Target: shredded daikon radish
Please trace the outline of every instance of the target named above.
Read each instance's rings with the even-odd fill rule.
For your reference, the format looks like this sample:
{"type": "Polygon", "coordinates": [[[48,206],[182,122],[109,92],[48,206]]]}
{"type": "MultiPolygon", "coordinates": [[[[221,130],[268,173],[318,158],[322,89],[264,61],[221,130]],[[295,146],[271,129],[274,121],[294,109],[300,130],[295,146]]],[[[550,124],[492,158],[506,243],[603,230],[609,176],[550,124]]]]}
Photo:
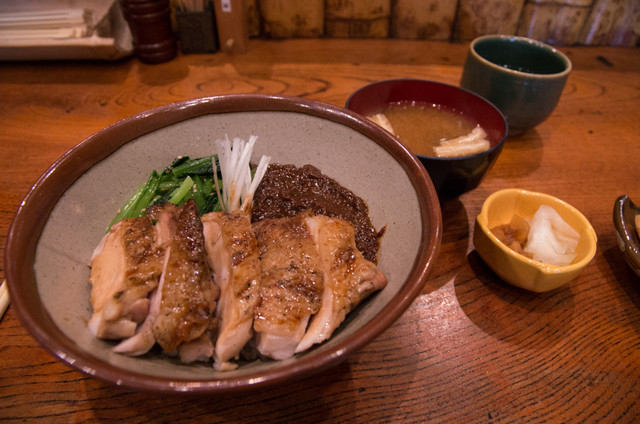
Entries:
{"type": "Polygon", "coordinates": [[[215,186],[225,212],[232,212],[238,210],[250,211],[253,199],[253,195],[266,171],[270,160],[270,156],[262,156],[252,180],[250,162],[253,148],[258,137],[251,134],[248,143],[239,138],[234,138],[232,142],[227,135],[224,139],[219,139],[215,141],[222,179],[222,188],[217,177],[217,166],[213,158],[214,178],[215,186]]]}
{"type": "Polygon", "coordinates": [[[565,266],[570,264],[576,257],[576,249],[579,239],[579,235],[570,225],[566,223],[555,209],[547,205],[541,205],[531,220],[527,243],[524,248],[524,251],[532,254],[534,260],[557,266],[565,266]]]}

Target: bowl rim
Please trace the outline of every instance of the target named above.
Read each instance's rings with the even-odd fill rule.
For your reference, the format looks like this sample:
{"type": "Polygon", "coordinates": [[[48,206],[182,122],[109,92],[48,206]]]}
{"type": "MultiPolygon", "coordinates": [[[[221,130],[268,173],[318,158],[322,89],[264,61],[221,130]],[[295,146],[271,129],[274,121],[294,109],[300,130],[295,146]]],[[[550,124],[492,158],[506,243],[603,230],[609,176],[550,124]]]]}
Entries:
{"type": "Polygon", "coordinates": [[[359,88],[350,95],[345,104],[345,108],[352,111],[349,106],[353,98],[359,93],[374,86],[403,82],[410,83],[416,83],[442,86],[454,90],[463,92],[485,103],[502,119],[504,130],[502,137],[496,144],[485,151],[468,155],[452,157],[441,157],[418,154],[414,154],[419,158],[432,161],[445,162],[470,159],[491,155],[494,151],[501,150],[508,137],[508,126],[505,115],[491,102],[487,99],[463,87],[447,83],[434,80],[415,78],[392,78],[371,82],[359,88]]]}
{"type": "Polygon", "coordinates": [[[540,79],[552,79],[565,78],[571,73],[573,66],[571,61],[567,55],[558,49],[544,42],[523,36],[500,34],[487,34],[478,37],[472,40],[469,45],[469,53],[477,60],[495,70],[497,70],[513,76],[540,79]],[[563,71],[550,74],[541,74],[515,70],[497,64],[488,60],[478,53],[475,48],[476,45],[487,40],[499,40],[516,41],[534,45],[559,56],[566,66],[563,71]]]}
{"type": "Polygon", "coordinates": [[[534,268],[547,275],[554,275],[574,272],[580,270],[590,262],[595,255],[597,248],[597,236],[592,226],[585,216],[577,209],[568,203],[554,196],[539,192],[516,188],[497,190],[486,198],[476,219],[476,221],[482,231],[491,241],[495,245],[504,253],[529,267],[534,268]],[[497,197],[510,196],[519,196],[536,197],[544,199],[545,203],[559,205],[568,210],[578,218],[582,223],[585,228],[581,231],[587,236],[588,244],[588,250],[582,259],[566,266],[557,266],[538,261],[527,257],[513,250],[500,241],[488,227],[488,220],[487,216],[489,207],[497,197]]]}
{"type": "Polygon", "coordinates": [[[228,94],[180,101],[153,108],[115,122],[88,137],[71,148],[54,162],[37,180],[22,201],[9,228],[5,253],[5,271],[14,309],[22,324],[44,349],[73,368],[104,381],[133,390],[160,393],[189,393],[210,394],[226,392],[237,392],[299,379],[340,363],[351,353],[376,337],[400,317],[421,291],[433,266],[440,248],[442,233],[442,220],[437,193],[426,171],[417,159],[399,142],[376,125],[364,120],[355,113],[331,104],[299,97],[262,94],[228,94]],[[271,368],[257,373],[231,378],[197,379],[154,376],[121,369],[88,354],[59,330],[41,303],[31,300],[39,299],[34,268],[35,250],[46,221],[59,198],[82,174],[122,146],[135,138],[170,125],[208,114],[253,111],[279,111],[294,112],[323,118],[351,128],[368,137],[385,149],[402,166],[416,191],[421,212],[422,227],[420,250],[405,282],[378,315],[379,319],[365,323],[353,336],[338,344],[332,351],[306,355],[282,367],[271,368]]]}
{"type": "Polygon", "coordinates": [[[629,196],[625,194],[618,197],[614,203],[613,216],[613,221],[614,225],[620,245],[619,246],[625,259],[633,270],[638,273],[640,269],[640,239],[634,222],[629,222],[626,218],[627,213],[630,211],[640,214],[640,207],[636,206],[629,196]]]}

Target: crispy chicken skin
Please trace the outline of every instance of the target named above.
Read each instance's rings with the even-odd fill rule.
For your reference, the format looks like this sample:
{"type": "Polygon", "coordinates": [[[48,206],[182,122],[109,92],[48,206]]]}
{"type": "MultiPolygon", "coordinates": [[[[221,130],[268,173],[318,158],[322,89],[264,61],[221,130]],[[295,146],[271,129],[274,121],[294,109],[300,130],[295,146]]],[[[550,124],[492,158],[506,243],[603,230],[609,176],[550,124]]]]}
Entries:
{"type": "Polygon", "coordinates": [[[216,369],[231,369],[236,367],[230,360],[237,357],[242,349],[253,336],[253,321],[255,307],[259,298],[260,263],[257,242],[253,232],[248,214],[240,211],[232,213],[214,212],[201,216],[208,262],[213,272],[215,281],[221,292],[216,311],[218,322],[218,332],[215,345],[214,362],[216,369]]]}
{"type": "Polygon", "coordinates": [[[254,224],[253,228],[258,242],[261,264],[260,300],[256,309],[254,324],[258,351],[263,355],[275,359],[284,359],[292,356],[305,331],[310,316],[318,311],[320,307],[323,288],[323,274],[315,246],[305,222],[305,213],[290,218],[267,219],[254,224]]]}
{"type": "MultiPolygon", "coordinates": [[[[143,322],[138,328],[134,335],[121,341],[113,350],[118,353],[122,353],[132,356],[137,356],[145,354],[155,345],[156,341],[153,329],[153,325],[160,311],[161,299],[161,295],[164,284],[165,276],[162,272],[158,286],[150,295],[148,312],[143,322]]],[[[149,210],[148,218],[156,221],[155,228],[157,242],[163,247],[164,253],[162,260],[161,272],[165,269],[171,252],[170,243],[173,238],[175,231],[175,221],[172,213],[159,213],[155,206],[149,210]]]]}
{"type": "Polygon", "coordinates": [[[335,329],[343,322],[347,314],[369,295],[375,291],[383,289],[386,285],[387,281],[383,273],[377,268],[375,264],[365,259],[360,251],[356,248],[355,239],[355,229],[351,224],[341,219],[328,217],[321,215],[306,218],[306,222],[315,243],[324,275],[324,289],[320,309],[312,318],[304,336],[296,348],[296,353],[306,350],[314,344],[320,343],[330,338],[335,329]]]}
{"type": "Polygon", "coordinates": [[[149,213],[160,221],[160,214],[167,214],[174,221],[175,231],[171,240],[166,247],[170,252],[163,270],[163,286],[160,294],[161,298],[158,316],[153,324],[153,332],[157,342],[165,352],[173,352],[181,343],[196,339],[209,329],[219,292],[212,279],[206,261],[202,225],[195,203],[191,200],[179,208],[167,202],[162,208],[149,213]]]}
{"type": "Polygon", "coordinates": [[[93,254],[90,263],[91,302],[94,311],[89,323],[89,328],[96,337],[110,339],[119,339],[132,336],[138,325],[147,316],[149,305],[148,294],[157,287],[162,270],[164,250],[159,244],[152,220],[146,217],[136,219],[126,219],[116,223],[102,239],[93,254]]]}
{"type": "Polygon", "coordinates": [[[151,294],[149,311],[144,321],[134,336],[124,340],[113,349],[117,352],[132,355],[140,355],[145,353],[157,342],[166,353],[173,353],[181,344],[195,341],[189,346],[185,346],[182,350],[185,354],[184,362],[188,362],[193,358],[202,358],[200,352],[207,349],[206,337],[209,337],[209,332],[216,324],[212,318],[219,292],[212,279],[206,260],[201,222],[194,201],[190,201],[179,207],[169,203],[150,208],[147,215],[156,222],[156,231],[164,249],[164,253],[161,277],[157,289],[151,294]]]}

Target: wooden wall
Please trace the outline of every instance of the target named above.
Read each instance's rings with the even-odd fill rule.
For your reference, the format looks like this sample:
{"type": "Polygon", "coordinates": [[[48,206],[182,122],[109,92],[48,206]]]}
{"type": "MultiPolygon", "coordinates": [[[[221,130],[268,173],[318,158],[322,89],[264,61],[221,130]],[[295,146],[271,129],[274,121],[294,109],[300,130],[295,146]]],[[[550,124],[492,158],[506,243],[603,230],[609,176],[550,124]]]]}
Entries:
{"type": "Polygon", "coordinates": [[[522,35],[557,45],[597,45],[640,46],[640,0],[245,0],[250,37],[277,38],[314,37],[365,38],[394,38],[457,41],[470,40],[480,35],[494,33],[522,35]]]}

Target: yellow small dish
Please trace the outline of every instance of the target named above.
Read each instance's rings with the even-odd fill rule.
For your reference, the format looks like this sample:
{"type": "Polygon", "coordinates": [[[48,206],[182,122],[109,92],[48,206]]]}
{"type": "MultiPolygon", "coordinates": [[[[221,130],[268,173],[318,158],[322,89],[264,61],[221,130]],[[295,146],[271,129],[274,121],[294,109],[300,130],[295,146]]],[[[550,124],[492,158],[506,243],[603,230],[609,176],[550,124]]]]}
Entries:
{"type": "Polygon", "coordinates": [[[474,246],[479,255],[495,273],[508,283],[533,292],[546,292],[557,288],[571,281],[593,259],[597,247],[597,236],[590,223],[577,209],[563,201],[550,195],[519,189],[505,189],[493,193],[486,199],[476,220],[474,234],[474,246]],[[530,220],[542,204],[553,207],[570,226],[577,231],[580,237],[576,250],[576,259],[568,266],[555,266],[537,261],[515,252],[500,241],[490,229],[502,224],[508,224],[515,215],[530,220]]]}

